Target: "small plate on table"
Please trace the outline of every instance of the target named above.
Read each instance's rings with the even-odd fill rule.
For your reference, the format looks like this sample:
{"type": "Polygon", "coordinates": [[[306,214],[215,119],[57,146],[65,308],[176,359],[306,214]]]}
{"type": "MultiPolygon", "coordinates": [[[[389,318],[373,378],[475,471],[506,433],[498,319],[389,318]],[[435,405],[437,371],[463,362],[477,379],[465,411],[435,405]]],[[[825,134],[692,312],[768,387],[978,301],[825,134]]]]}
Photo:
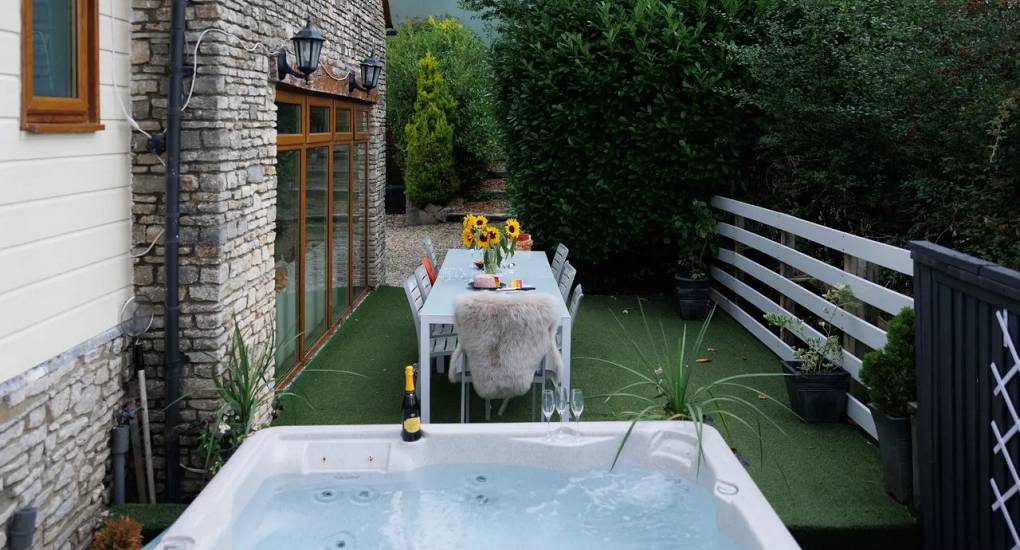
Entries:
{"type": "Polygon", "coordinates": [[[507,288],[507,284],[503,282],[500,283],[498,288],[494,287],[490,288],[486,287],[476,287],[472,280],[467,283],[468,288],[475,290],[484,290],[493,291],[507,288]]]}

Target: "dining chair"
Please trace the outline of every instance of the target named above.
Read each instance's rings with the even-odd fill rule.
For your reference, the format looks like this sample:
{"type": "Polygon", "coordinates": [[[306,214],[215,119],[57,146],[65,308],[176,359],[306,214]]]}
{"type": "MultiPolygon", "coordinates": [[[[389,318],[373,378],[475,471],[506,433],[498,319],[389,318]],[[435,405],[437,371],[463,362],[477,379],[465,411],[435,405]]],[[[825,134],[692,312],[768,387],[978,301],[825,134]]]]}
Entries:
{"type": "Polygon", "coordinates": [[[440,267],[436,254],[433,242],[430,235],[426,235],[423,239],[422,243],[424,251],[434,267],[438,270],[440,267]]]}
{"type": "Polygon", "coordinates": [[[562,271],[559,277],[558,282],[559,289],[563,297],[564,303],[568,302],[570,291],[577,273],[577,271],[568,260],[563,265],[562,271]]]}
{"type": "MultiPolygon", "coordinates": [[[[582,285],[578,284],[575,288],[571,297],[568,308],[568,311],[571,318],[571,324],[576,327],[576,323],[581,301],[584,295],[582,285]]],[[[557,345],[558,349],[562,349],[562,330],[560,329],[557,333],[557,345]]]]}
{"type": "MultiPolygon", "coordinates": [[[[522,396],[544,384],[548,375],[558,379],[562,363],[555,341],[561,306],[554,296],[536,293],[468,293],[458,298],[453,307],[458,331],[458,345],[450,361],[449,380],[461,385],[461,422],[469,421],[469,393],[471,389],[486,402],[486,419],[491,418],[491,399],[504,399],[499,414],[503,413],[510,398],[522,396]]],[[[535,413],[533,392],[532,415],[535,413]]]]}
{"type": "Polygon", "coordinates": [[[570,250],[563,244],[561,243],[557,245],[552,261],[550,264],[551,270],[554,278],[558,281],[570,250]]]}
{"type": "MultiPolygon", "coordinates": [[[[430,336],[430,359],[434,360],[437,372],[441,374],[445,371],[445,363],[455,350],[459,341],[453,330],[453,325],[431,325],[430,336]]],[[[416,336],[420,336],[420,320],[419,313],[425,301],[421,294],[420,288],[414,276],[410,276],[404,280],[404,289],[407,298],[416,332],[416,336]]]]}
{"type": "Polygon", "coordinates": [[[414,273],[414,277],[418,286],[423,302],[426,301],[431,291],[433,285],[425,267],[423,264],[419,264],[415,269],[414,273]]]}

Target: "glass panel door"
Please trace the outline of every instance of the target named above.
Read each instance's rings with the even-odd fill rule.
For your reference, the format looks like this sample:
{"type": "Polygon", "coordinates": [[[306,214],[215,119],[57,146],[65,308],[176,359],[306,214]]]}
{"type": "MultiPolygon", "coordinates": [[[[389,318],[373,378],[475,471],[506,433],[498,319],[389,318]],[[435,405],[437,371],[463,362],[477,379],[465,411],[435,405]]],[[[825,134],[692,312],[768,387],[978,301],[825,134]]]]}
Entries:
{"type": "Polygon", "coordinates": [[[298,359],[297,336],[299,332],[298,312],[300,228],[300,150],[278,152],[277,170],[278,178],[275,246],[274,251],[275,271],[276,323],[276,337],[279,350],[276,355],[276,377],[281,378],[294,364],[298,359]]]}
{"type": "Polygon", "coordinates": [[[364,291],[367,282],[366,249],[367,222],[366,211],[367,153],[367,142],[356,142],[354,146],[351,217],[352,231],[352,271],[351,278],[352,296],[356,297],[364,291]]]}
{"type": "Polygon", "coordinates": [[[335,144],[333,151],[333,211],[332,236],[333,240],[332,253],[332,321],[338,321],[349,305],[349,249],[350,237],[349,233],[350,179],[350,162],[351,152],[349,144],[335,144]]]}
{"type": "Polygon", "coordinates": [[[304,289],[304,350],[310,349],[325,331],[327,323],[326,285],[327,249],[328,238],[327,211],[330,198],[328,194],[329,156],[329,147],[315,147],[306,150],[305,198],[304,289]]]}

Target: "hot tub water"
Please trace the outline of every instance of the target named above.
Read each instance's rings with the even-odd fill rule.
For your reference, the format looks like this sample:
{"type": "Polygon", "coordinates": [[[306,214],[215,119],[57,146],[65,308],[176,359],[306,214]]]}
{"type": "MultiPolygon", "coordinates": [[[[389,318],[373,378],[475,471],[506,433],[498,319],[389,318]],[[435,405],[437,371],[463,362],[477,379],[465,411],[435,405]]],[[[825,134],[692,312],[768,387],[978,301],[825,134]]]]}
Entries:
{"type": "Polygon", "coordinates": [[[282,474],[268,478],[243,508],[216,548],[339,550],[376,549],[423,550],[515,550],[523,548],[574,549],[671,549],[736,550],[736,545],[717,529],[713,496],[694,483],[649,469],[627,468],[608,473],[604,470],[562,471],[522,466],[473,464],[469,465],[427,465],[409,471],[388,473],[282,474]]]}

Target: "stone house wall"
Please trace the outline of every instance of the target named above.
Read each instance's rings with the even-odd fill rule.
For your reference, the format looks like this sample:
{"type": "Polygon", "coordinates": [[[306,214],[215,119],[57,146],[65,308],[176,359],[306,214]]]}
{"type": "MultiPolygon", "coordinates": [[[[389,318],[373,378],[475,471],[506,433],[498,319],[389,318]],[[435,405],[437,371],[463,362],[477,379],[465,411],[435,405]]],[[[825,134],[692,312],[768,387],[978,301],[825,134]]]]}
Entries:
{"type": "MultiPolygon", "coordinates": [[[[275,323],[274,258],[276,183],[276,63],[271,53],[283,45],[291,49],[289,38],[303,26],[308,13],[326,38],[321,61],[333,66],[357,70],[359,62],[373,52],[384,60],[386,31],[381,0],[314,0],[298,3],[273,0],[193,0],[187,6],[187,63],[200,32],[213,27],[227,33],[207,32],[200,48],[194,94],[183,117],[181,184],[180,256],[182,353],[189,356],[182,373],[181,439],[183,464],[202,469],[205,458],[196,449],[198,435],[220,406],[213,392],[212,375],[227,351],[234,315],[250,345],[263,345],[275,323]],[[248,51],[255,42],[265,45],[248,51]]],[[[170,0],[133,0],[132,71],[133,114],[144,130],[161,132],[166,120],[170,14],[170,0]]],[[[145,153],[145,137],[136,133],[133,145],[133,241],[138,246],[158,238],[164,224],[164,168],[157,157],[145,153]]],[[[383,282],[385,147],[385,108],[381,101],[372,108],[369,183],[369,278],[371,287],[383,282]]],[[[152,411],[163,408],[163,319],[157,318],[144,344],[152,411]]],[[[165,297],[162,239],[152,253],[136,262],[134,273],[136,290],[159,306],[165,297]]],[[[157,486],[163,481],[163,415],[152,415],[157,486]]],[[[194,495],[203,485],[202,475],[186,472],[181,493],[194,495]]],[[[384,97],[385,74],[379,86],[379,98],[384,97]]]]}
{"type": "Polygon", "coordinates": [[[0,549],[7,548],[7,525],[14,512],[26,506],[36,506],[37,516],[33,548],[87,548],[109,498],[111,429],[124,402],[128,360],[124,337],[114,328],[53,359],[31,369],[16,379],[0,384],[0,542],[0,549]]]}

